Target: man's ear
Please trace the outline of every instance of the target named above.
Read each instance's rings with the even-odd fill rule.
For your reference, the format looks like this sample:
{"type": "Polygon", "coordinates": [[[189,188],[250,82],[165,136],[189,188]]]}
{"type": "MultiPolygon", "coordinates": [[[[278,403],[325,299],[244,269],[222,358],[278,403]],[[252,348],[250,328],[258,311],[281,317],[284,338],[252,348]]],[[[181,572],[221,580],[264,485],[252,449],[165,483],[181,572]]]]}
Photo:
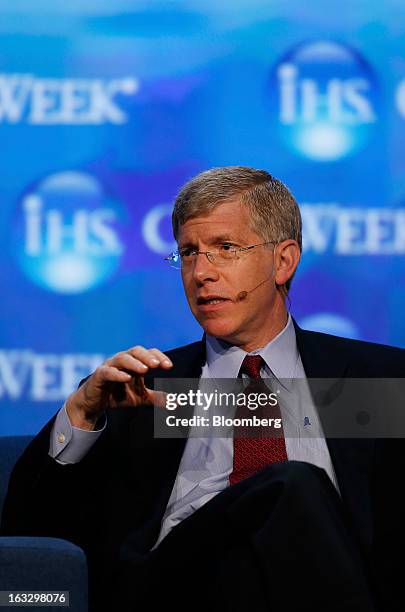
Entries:
{"type": "Polygon", "coordinates": [[[285,285],[287,282],[293,275],[298,265],[300,259],[301,253],[298,243],[294,240],[290,239],[281,242],[276,245],[274,257],[275,259],[275,281],[277,285],[285,285]]]}

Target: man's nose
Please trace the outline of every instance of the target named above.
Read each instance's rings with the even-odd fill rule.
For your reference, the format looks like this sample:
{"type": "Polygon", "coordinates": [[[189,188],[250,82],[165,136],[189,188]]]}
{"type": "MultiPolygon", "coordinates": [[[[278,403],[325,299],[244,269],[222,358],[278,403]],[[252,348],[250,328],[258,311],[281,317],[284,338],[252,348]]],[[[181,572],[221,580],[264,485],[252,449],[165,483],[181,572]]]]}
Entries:
{"type": "Polygon", "coordinates": [[[198,283],[203,283],[209,281],[213,281],[218,280],[219,276],[218,269],[214,264],[209,261],[205,253],[199,253],[195,256],[195,260],[193,263],[193,276],[194,280],[198,283]]]}

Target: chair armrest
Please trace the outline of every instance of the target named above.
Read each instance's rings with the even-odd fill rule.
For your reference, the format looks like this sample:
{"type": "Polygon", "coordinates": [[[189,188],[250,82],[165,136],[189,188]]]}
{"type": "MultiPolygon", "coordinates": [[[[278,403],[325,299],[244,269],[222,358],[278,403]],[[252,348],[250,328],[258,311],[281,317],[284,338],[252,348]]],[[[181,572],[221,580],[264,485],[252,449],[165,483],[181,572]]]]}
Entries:
{"type": "MultiPolygon", "coordinates": [[[[45,609],[62,611],[66,608],[70,612],[88,612],[88,586],[86,557],[82,549],[70,542],[61,539],[42,537],[0,537],[0,590],[15,591],[69,591],[70,608],[49,606],[45,609]]],[[[16,608],[2,607],[1,611],[14,610],[16,608]]]]}

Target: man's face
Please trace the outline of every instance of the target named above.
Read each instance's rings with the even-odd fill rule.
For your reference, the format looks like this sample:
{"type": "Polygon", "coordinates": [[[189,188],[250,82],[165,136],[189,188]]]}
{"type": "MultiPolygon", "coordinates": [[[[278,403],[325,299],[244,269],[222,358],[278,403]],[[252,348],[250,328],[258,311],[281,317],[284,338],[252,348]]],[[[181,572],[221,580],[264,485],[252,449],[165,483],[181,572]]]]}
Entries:
{"type": "MultiPolygon", "coordinates": [[[[248,350],[263,346],[271,339],[274,329],[278,333],[282,316],[285,324],[284,302],[280,303],[280,296],[275,287],[274,253],[272,245],[258,247],[246,252],[239,253],[236,259],[219,266],[208,261],[206,255],[200,254],[188,265],[182,267],[182,278],[186,296],[192,312],[207,334],[220,338],[248,350]],[[241,292],[247,292],[246,297],[240,297],[241,292]]],[[[252,230],[250,226],[248,211],[236,198],[217,206],[210,214],[190,219],[179,228],[178,249],[187,247],[201,251],[214,251],[224,244],[229,244],[236,248],[264,243],[265,239],[252,230]]]]}

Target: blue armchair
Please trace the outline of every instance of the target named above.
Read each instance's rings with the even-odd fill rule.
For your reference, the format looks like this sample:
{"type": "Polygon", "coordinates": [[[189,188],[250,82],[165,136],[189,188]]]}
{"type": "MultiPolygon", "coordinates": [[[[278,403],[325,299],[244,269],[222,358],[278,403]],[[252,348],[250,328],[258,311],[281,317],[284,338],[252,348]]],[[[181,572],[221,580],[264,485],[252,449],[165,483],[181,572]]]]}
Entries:
{"type": "MultiPolygon", "coordinates": [[[[40,537],[0,537],[0,590],[6,591],[70,591],[69,612],[88,612],[88,597],[87,566],[85,554],[79,547],[70,542],[61,539],[40,537]]],[[[31,440],[31,436],[2,436],[0,440],[0,517],[11,471],[17,459],[31,440]]],[[[60,610],[64,608],[46,605],[47,610],[60,610]]],[[[11,607],[2,607],[3,611],[16,609],[11,607]]]]}

